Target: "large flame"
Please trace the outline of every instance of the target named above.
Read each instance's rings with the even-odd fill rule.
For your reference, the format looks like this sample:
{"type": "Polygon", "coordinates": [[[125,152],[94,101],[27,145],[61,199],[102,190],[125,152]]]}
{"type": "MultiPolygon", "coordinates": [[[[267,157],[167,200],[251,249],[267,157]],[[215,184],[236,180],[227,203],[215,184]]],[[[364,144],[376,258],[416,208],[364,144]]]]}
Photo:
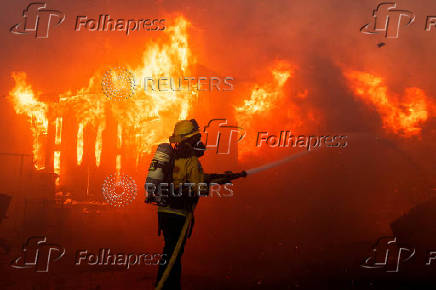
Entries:
{"type": "Polygon", "coordinates": [[[422,89],[413,87],[406,89],[404,95],[400,96],[390,92],[384,83],[384,79],[366,72],[356,71],[348,71],[344,73],[349,82],[350,87],[352,88],[356,97],[368,105],[373,106],[380,115],[383,123],[383,127],[388,130],[403,137],[408,137],[420,134],[422,129],[422,125],[427,121],[430,116],[430,111],[431,105],[430,100],[422,89]]]}
{"type": "Polygon", "coordinates": [[[26,74],[22,72],[20,73],[12,73],[12,76],[15,81],[15,87],[11,90],[9,94],[15,110],[18,114],[22,114],[26,115],[30,123],[33,137],[33,158],[35,169],[45,169],[45,157],[43,147],[44,137],[47,133],[48,127],[48,121],[47,116],[48,106],[44,103],[38,100],[39,93],[35,94],[33,91],[31,86],[26,83],[26,74]]]}
{"type": "MultiPolygon", "coordinates": [[[[117,129],[116,142],[118,151],[115,157],[116,171],[120,173],[122,165],[122,151],[124,147],[136,152],[136,164],[140,161],[143,155],[151,152],[153,146],[167,140],[176,121],[187,117],[193,103],[198,97],[197,91],[179,90],[160,91],[151,89],[145,90],[144,78],[150,77],[156,80],[160,77],[177,79],[190,76],[191,69],[195,62],[193,58],[189,47],[187,30],[190,24],[184,17],[177,17],[172,25],[162,32],[162,38],[157,42],[148,42],[143,54],[141,63],[138,67],[126,65],[122,65],[134,73],[136,84],[136,94],[125,100],[110,100],[102,93],[101,85],[102,73],[97,73],[90,78],[88,86],[79,90],[75,93],[69,91],[60,95],[58,103],[44,103],[38,100],[31,88],[26,82],[24,73],[13,73],[16,84],[9,94],[13,97],[14,108],[17,113],[26,114],[31,122],[34,142],[33,147],[35,167],[39,169],[44,169],[44,155],[41,148],[40,136],[46,134],[48,126],[47,111],[51,105],[56,113],[56,146],[61,142],[62,122],[62,114],[67,110],[73,111],[78,125],[76,132],[77,148],[77,164],[82,165],[84,156],[84,130],[90,125],[96,132],[94,151],[96,166],[100,166],[103,143],[103,132],[106,128],[108,112],[117,120],[117,129]]],[[[60,151],[55,151],[54,156],[54,171],[60,174],[60,151]]]]}

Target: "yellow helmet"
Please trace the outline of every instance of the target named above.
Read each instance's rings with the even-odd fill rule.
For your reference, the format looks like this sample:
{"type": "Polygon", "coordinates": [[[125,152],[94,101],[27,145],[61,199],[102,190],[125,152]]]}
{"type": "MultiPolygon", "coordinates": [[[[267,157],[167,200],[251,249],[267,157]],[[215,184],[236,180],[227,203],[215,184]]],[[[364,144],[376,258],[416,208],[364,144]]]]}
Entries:
{"type": "Polygon", "coordinates": [[[192,120],[183,120],[176,123],[175,126],[174,130],[173,135],[169,137],[170,144],[171,143],[179,143],[184,140],[188,139],[188,138],[200,133],[198,124],[195,119],[190,119],[192,120]]]}

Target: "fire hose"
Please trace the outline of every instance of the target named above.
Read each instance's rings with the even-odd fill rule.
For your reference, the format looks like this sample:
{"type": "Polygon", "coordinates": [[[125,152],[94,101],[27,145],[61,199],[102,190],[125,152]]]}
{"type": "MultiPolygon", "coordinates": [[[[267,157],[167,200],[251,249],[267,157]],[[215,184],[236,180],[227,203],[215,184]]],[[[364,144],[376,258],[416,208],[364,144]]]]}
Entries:
{"type": "MultiPolygon", "coordinates": [[[[231,180],[246,176],[255,174],[280,165],[284,163],[289,162],[298,158],[310,152],[308,151],[302,151],[286,157],[280,160],[268,163],[261,166],[237,173],[227,172],[223,174],[210,174],[209,179],[217,180],[218,179],[222,182],[230,182],[231,180]]],[[[178,240],[168,263],[155,289],[157,290],[161,290],[169,276],[177,258],[182,246],[183,242],[186,237],[189,227],[193,217],[193,213],[190,211],[187,215],[178,240]]]]}

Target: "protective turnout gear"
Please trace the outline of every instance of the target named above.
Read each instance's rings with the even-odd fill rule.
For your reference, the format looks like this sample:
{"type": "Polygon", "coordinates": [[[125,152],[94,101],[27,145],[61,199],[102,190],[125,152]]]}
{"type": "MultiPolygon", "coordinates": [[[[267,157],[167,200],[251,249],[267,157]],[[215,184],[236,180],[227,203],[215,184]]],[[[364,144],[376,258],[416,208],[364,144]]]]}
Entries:
{"type": "Polygon", "coordinates": [[[155,286],[158,289],[180,289],[181,259],[186,239],[191,234],[193,223],[193,211],[198,201],[199,196],[196,194],[197,184],[204,183],[204,175],[203,170],[198,158],[203,155],[205,147],[201,142],[201,135],[199,131],[199,126],[195,120],[184,120],[176,123],[173,134],[169,139],[171,144],[161,144],[153,158],[147,178],[147,182],[158,185],[160,180],[171,180],[172,186],[167,186],[165,192],[161,191],[160,202],[155,202],[159,205],[158,212],[158,232],[163,231],[165,241],[164,252],[170,259],[167,265],[160,265],[155,286]],[[189,189],[190,194],[186,195],[186,189],[189,189]],[[165,174],[170,174],[169,179],[165,174]],[[170,197],[164,197],[165,194],[170,197]],[[170,146],[174,143],[174,147],[170,146]]]}
{"type": "Polygon", "coordinates": [[[180,143],[185,140],[195,135],[200,134],[199,128],[198,124],[195,119],[190,119],[192,120],[183,120],[176,123],[174,130],[173,135],[169,137],[170,144],[171,143],[180,143]]]}
{"type": "MultiPolygon", "coordinates": [[[[163,254],[170,259],[176,247],[182,233],[184,225],[186,221],[186,217],[184,216],[166,213],[159,213],[158,216],[159,222],[162,226],[162,229],[165,241],[165,245],[163,250],[163,254]]],[[[184,250],[184,245],[186,241],[186,236],[181,241],[180,249],[178,252],[173,265],[170,272],[166,274],[168,277],[162,284],[161,288],[175,290],[180,289],[181,271],[182,266],[181,262],[181,258],[184,250]]],[[[166,264],[159,266],[155,287],[158,287],[158,283],[159,283],[169,262],[169,259],[166,264]]]]}
{"type": "Polygon", "coordinates": [[[194,146],[193,147],[193,148],[195,152],[194,154],[198,157],[200,157],[204,155],[204,151],[206,150],[206,147],[204,143],[200,141],[199,141],[197,142],[196,142],[194,146]]]}
{"type": "Polygon", "coordinates": [[[152,203],[158,205],[166,205],[167,201],[159,191],[159,187],[161,183],[168,183],[168,184],[172,182],[172,172],[174,164],[174,151],[170,144],[166,143],[161,143],[158,147],[153,157],[149,168],[148,173],[146,180],[145,189],[147,193],[146,203],[152,203]]]}
{"type": "MultiPolygon", "coordinates": [[[[177,196],[180,192],[178,187],[181,186],[185,189],[188,189],[188,183],[195,184],[204,183],[204,175],[202,167],[197,157],[192,155],[187,157],[175,159],[172,176],[174,187],[174,191],[177,196]]],[[[198,200],[198,196],[196,193],[197,187],[192,184],[191,191],[191,196],[186,195],[184,196],[178,196],[171,199],[168,204],[159,206],[158,212],[172,213],[185,216],[188,212],[192,212],[198,200]]],[[[172,195],[171,191],[168,195],[172,195]]],[[[186,191],[181,192],[186,194],[186,191]]]]}

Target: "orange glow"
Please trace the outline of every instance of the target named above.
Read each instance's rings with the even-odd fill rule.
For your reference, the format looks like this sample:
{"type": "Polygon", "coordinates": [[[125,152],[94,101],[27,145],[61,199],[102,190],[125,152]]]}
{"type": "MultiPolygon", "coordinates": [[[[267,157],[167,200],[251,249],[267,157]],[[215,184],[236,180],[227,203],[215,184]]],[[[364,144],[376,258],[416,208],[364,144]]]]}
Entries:
{"type": "Polygon", "coordinates": [[[117,130],[117,148],[120,149],[122,145],[122,126],[119,124],[118,123],[117,130]]]}
{"type": "Polygon", "coordinates": [[[271,110],[276,104],[276,103],[283,95],[282,89],[287,80],[293,75],[295,69],[286,63],[283,62],[276,64],[272,71],[273,81],[262,85],[257,84],[251,92],[250,97],[244,101],[244,104],[240,106],[235,106],[236,113],[238,124],[243,125],[241,126],[247,125],[254,115],[271,110]]]}
{"type": "Polygon", "coordinates": [[[83,160],[83,146],[84,142],[83,137],[83,131],[84,127],[82,121],[79,125],[77,135],[77,164],[80,166],[83,160]]]}
{"type": "MultiPolygon", "coordinates": [[[[103,94],[101,86],[102,71],[96,72],[89,80],[88,86],[75,92],[69,91],[59,96],[59,102],[52,104],[44,103],[37,100],[30,86],[25,83],[25,73],[12,73],[17,86],[9,93],[13,96],[15,112],[27,114],[31,122],[34,140],[34,162],[37,169],[44,168],[44,153],[41,147],[40,136],[47,134],[48,121],[46,116],[49,106],[53,106],[54,111],[59,114],[56,118],[56,131],[55,142],[58,146],[61,142],[62,128],[62,121],[61,114],[68,108],[74,108],[75,116],[78,123],[78,129],[76,133],[77,147],[77,165],[82,164],[83,158],[84,131],[89,125],[96,130],[96,136],[94,149],[95,161],[97,166],[101,165],[102,138],[107,122],[107,112],[118,121],[116,140],[117,148],[121,149],[123,143],[128,144],[130,148],[136,149],[136,165],[140,161],[143,155],[151,153],[152,146],[166,141],[176,121],[187,118],[193,103],[198,99],[198,93],[194,88],[190,91],[184,90],[152,91],[149,83],[149,90],[144,90],[143,81],[145,77],[152,78],[156,80],[160,77],[166,77],[175,79],[192,76],[191,71],[195,62],[190,50],[187,31],[190,24],[185,18],[179,17],[174,20],[173,25],[169,25],[156,42],[150,41],[146,45],[139,65],[122,65],[134,73],[136,88],[134,96],[121,100],[110,100],[103,94]]],[[[121,170],[121,156],[117,155],[117,171],[121,170]]]]}
{"type": "Polygon", "coordinates": [[[121,169],[121,156],[119,153],[116,157],[116,171],[117,175],[120,175],[121,169]]]}
{"type": "Polygon", "coordinates": [[[250,93],[249,97],[243,101],[243,105],[235,106],[235,114],[238,125],[248,132],[246,137],[238,144],[238,158],[243,159],[249,155],[246,154],[259,154],[260,150],[254,146],[247,145],[256,143],[256,128],[262,127],[267,125],[269,130],[274,130],[278,125],[277,132],[288,128],[294,130],[301,127],[304,119],[309,119],[315,122],[314,118],[310,116],[304,116],[304,113],[299,111],[299,105],[293,101],[298,100],[305,99],[309,93],[307,89],[292,95],[287,94],[284,89],[285,85],[294,74],[297,67],[285,61],[278,61],[271,67],[271,79],[261,84],[255,84],[250,93]]]}
{"type": "Polygon", "coordinates": [[[60,145],[61,144],[62,128],[62,117],[57,117],[56,120],[56,128],[55,139],[55,143],[56,145],[60,145]]]}
{"type": "Polygon", "coordinates": [[[101,162],[102,143],[102,134],[105,127],[103,123],[98,126],[96,139],[95,146],[95,152],[96,166],[99,167],[101,162]]]}
{"type": "MultiPolygon", "coordinates": [[[[44,169],[45,167],[45,162],[43,146],[44,137],[46,137],[48,126],[47,112],[48,108],[46,104],[38,100],[33,91],[31,86],[26,83],[26,73],[11,73],[15,81],[15,87],[8,93],[13,104],[16,113],[26,115],[31,126],[33,141],[33,157],[34,167],[39,170],[44,169]]],[[[39,93],[35,94],[39,96],[39,93]]]]}
{"type": "Polygon", "coordinates": [[[407,88],[403,96],[399,96],[389,92],[387,87],[384,83],[384,79],[366,72],[356,71],[349,71],[344,73],[349,82],[350,87],[352,88],[356,97],[368,105],[373,106],[382,119],[383,127],[387,130],[404,137],[408,137],[420,134],[422,129],[422,125],[428,120],[429,116],[430,100],[422,89],[418,88],[407,88]]]}
{"type": "MultiPolygon", "coordinates": [[[[61,155],[60,151],[54,151],[53,159],[53,163],[54,173],[55,173],[60,176],[60,155],[61,155]]],[[[60,180],[59,176],[56,180],[56,185],[58,185],[60,184],[60,180]]]]}

